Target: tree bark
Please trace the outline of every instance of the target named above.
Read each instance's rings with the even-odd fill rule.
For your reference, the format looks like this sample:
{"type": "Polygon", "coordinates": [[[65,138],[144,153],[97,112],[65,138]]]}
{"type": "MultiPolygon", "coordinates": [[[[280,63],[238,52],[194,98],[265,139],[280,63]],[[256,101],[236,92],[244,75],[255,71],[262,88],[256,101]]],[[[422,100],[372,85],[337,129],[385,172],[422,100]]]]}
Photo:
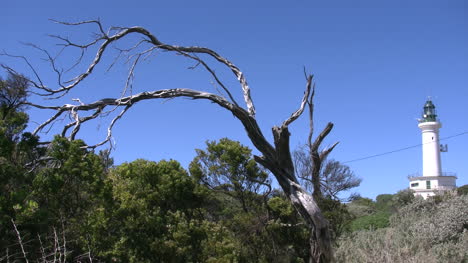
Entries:
{"type": "Polygon", "coordinates": [[[260,163],[270,170],[274,174],[283,190],[290,200],[297,211],[306,222],[310,229],[310,236],[309,240],[310,250],[310,258],[309,262],[317,263],[334,262],[333,252],[331,244],[331,239],[329,229],[329,222],[322,214],[314,197],[309,193],[298,183],[295,175],[293,162],[291,158],[289,146],[289,138],[290,134],[286,125],[281,127],[274,127],[273,130],[278,159],[266,161],[259,159],[260,163]],[[275,165],[270,166],[271,162],[275,165]]]}
{"type": "MultiPolygon", "coordinates": [[[[93,74],[95,68],[101,61],[109,46],[131,34],[136,34],[143,38],[132,48],[126,52],[134,50],[134,54],[128,55],[128,59],[133,61],[122,94],[127,90],[133,77],[133,71],[141,56],[146,56],[154,50],[161,50],[183,56],[192,60],[209,72],[227,96],[227,99],[221,95],[186,88],[166,89],[142,92],[134,95],[102,99],[89,104],[83,103],[77,98],[78,104],[67,104],[60,106],[45,106],[29,103],[29,105],[43,109],[55,110],[55,114],[35,129],[34,135],[68,113],[72,117],[72,121],[63,128],[62,135],[66,136],[69,129],[73,127],[68,137],[73,140],[83,124],[107,113],[104,108],[109,107],[112,111],[120,107],[124,109],[110,122],[106,139],[102,142],[88,147],[93,148],[110,141],[113,126],[127,111],[132,106],[143,100],[183,97],[208,100],[229,111],[241,122],[254,146],[261,152],[262,156],[255,156],[255,160],[266,168],[270,170],[293,205],[310,229],[310,262],[321,263],[326,263],[334,261],[329,231],[328,222],[322,214],[314,197],[303,188],[299,183],[296,176],[290,150],[290,135],[288,126],[301,116],[307,104],[311,105],[314,92],[313,85],[313,75],[308,75],[305,92],[300,107],[287,119],[279,126],[272,127],[274,146],[269,143],[263,135],[255,117],[255,109],[248,84],[244,75],[237,66],[211,49],[194,46],[185,47],[166,44],[162,42],[147,30],[141,27],[120,28],[116,30],[105,31],[99,21],[92,20],[75,23],[58,22],[70,26],[78,26],[86,24],[95,24],[99,28],[94,40],[84,44],[74,43],[66,37],[53,36],[64,42],[64,48],[72,47],[81,49],[84,54],[90,46],[99,46],[93,60],[82,73],[72,78],[68,81],[63,81],[62,71],[57,69],[56,57],[52,56],[46,51],[34,46],[45,53],[52,68],[58,76],[59,87],[55,89],[43,84],[36,71],[31,67],[38,80],[29,82],[38,91],[34,94],[47,97],[62,97],[82,83],[89,75],[93,74]],[[234,99],[230,92],[220,80],[214,71],[198,55],[209,56],[222,66],[228,69],[233,73],[240,85],[246,108],[241,107],[234,99]],[[91,112],[89,116],[80,117],[82,112],[91,112]],[[147,49],[136,51],[143,45],[148,45],[147,49]],[[108,32],[117,32],[111,36],[108,32]]],[[[333,126],[330,122],[326,128],[318,137],[312,146],[317,149],[325,136],[329,133],[333,126]]],[[[323,152],[318,155],[319,160],[327,156],[323,152]]],[[[82,62],[80,57],[72,68],[82,62]]],[[[327,152],[333,150],[333,145],[327,152]]]]}

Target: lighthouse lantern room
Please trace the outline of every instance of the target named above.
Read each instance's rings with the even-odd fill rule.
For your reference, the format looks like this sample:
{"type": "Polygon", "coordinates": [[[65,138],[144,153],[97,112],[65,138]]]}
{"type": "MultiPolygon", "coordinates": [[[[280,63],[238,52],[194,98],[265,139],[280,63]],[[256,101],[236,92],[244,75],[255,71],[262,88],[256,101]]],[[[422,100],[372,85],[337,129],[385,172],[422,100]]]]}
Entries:
{"type": "MultiPolygon", "coordinates": [[[[419,120],[418,126],[422,132],[423,172],[422,176],[410,176],[410,189],[415,190],[415,195],[419,195],[426,199],[427,197],[432,196],[440,192],[455,189],[456,185],[456,176],[450,174],[442,173],[440,156],[441,148],[439,141],[439,130],[442,126],[440,122],[438,121],[436,111],[433,103],[429,98],[426,102],[423,108],[422,119],[419,120]]],[[[442,148],[446,151],[446,146],[442,148]]]]}

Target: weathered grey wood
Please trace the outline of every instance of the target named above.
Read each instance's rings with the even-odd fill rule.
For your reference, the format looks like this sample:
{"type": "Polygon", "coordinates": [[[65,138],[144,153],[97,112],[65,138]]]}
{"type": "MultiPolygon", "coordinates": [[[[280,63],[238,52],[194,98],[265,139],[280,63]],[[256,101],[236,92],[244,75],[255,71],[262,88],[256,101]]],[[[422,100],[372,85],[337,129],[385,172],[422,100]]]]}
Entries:
{"type": "MultiPolygon", "coordinates": [[[[255,160],[266,168],[270,170],[295,208],[307,224],[311,231],[310,240],[311,262],[334,262],[327,220],[323,216],[314,197],[299,184],[291,154],[289,125],[299,118],[308,104],[311,108],[314,92],[312,75],[307,76],[305,93],[299,108],[287,119],[280,125],[272,128],[274,141],[271,145],[261,131],[255,117],[255,108],[245,76],[237,66],[211,49],[193,46],[187,47],[165,44],[148,31],[141,27],[117,28],[115,34],[109,35],[110,30],[106,33],[99,21],[85,21],[76,23],[61,23],[67,25],[77,26],[85,24],[96,24],[99,32],[96,38],[87,44],[77,44],[66,38],[58,36],[53,36],[62,41],[65,47],[81,48],[84,53],[89,46],[99,45],[93,60],[87,67],[85,71],[68,81],[62,82],[60,71],[56,71],[59,77],[60,87],[55,89],[44,86],[39,78],[36,82],[30,81],[44,96],[63,96],[86,79],[100,62],[111,44],[131,34],[137,34],[144,38],[134,46],[146,44],[150,47],[134,56],[134,61],[129,73],[129,79],[133,74],[134,66],[138,63],[140,56],[158,49],[182,55],[199,63],[211,74],[226,93],[227,97],[203,91],[183,88],[148,91],[129,96],[125,96],[117,98],[107,98],[86,104],[77,99],[78,104],[67,104],[59,106],[46,106],[29,103],[29,105],[42,109],[56,110],[54,115],[35,129],[34,134],[39,132],[67,113],[72,117],[72,121],[63,128],[62,135],[73,139],[83,124],[101,115],[107,107],[113,109],[124,108],[111,122],[106,139],[102,142],[88,147],[94,147],[104,144],[110,140],[113,125],[134,105],[145,100],[185,97],[195,99],[209,100],[232,113],[242,124],[248,136],[262,156],[255,156],[255,160]],[[213,58],[232,72],[237,79],[241,87],[246,108],[241,107],[233,98],[230,92],[222,83],[205,61],[199,58],[196,54],[204,54],[213,58]],[[87,111],[92,113],[84,117],[79,116],[87,111]],[[68,136],[67,132],[74,127],[68,136]]],[[[316,151],[323,140],[334,126],[330,122],[311,146],[316,151]]],[[[317,156],[322,160],[334,148],[336,144],[317,156]]],[[[51,65],[55,68],[55,58],[49,57],[51,65]]],[[[313,126],[311,122],[311,132],[309,141],[311,141],[313,126]]],[[[129,86],[127,81],[124,91],[129,86]]],[[[76,63],[82,63],[80,58],[76,63]]]]}

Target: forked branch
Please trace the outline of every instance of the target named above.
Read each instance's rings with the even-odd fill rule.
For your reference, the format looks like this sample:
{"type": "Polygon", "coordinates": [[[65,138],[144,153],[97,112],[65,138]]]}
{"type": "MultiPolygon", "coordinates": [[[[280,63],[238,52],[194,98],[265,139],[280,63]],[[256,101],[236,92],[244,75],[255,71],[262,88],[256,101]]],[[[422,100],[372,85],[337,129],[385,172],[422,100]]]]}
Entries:
{"type": "MultiPolygon", "coordinates": [[[[70,137],[73,139],[83,123],[99,117],[105,108],[110,106],[119,107],[124,107],[124,110],[116,117],[112,120],[108,130],[108,135],[104,141],[96,145],[90,146],[92,149],[109,141],[111,137],[111,130],[118,119],[120,119],[127,110],[138,102],[145,100],[156,99],[164,99],[180,97],[186,97],[194,99],[205,99],[213,102],[233,113],[237,118],[241,120],[249,133],[249,136],[255,137],[257,141],[262,141],[266,144],[266,141],[257,125],[255,120],[242,108],[230,102],[224,98],[218,95],[206,92],[188,89],[168,89],[166,90],[161,90],[148,92],[144,92],[129,96],[118,98],[108,98],[99,100],[88,104],[83,103],[75,104],[67,104],[60,106],[45,106],[27,102],[26,104],[37,108],[44,109],[55,110],[56,112],[53,116],[36,128],[33,133],[35,135],[60,117],[65,113],[69,113],[73,116],[74,121],[65,126],[62,135],[66,135],[67,130],[74,127],[70,137]],[[92,115],[84,117],[79,116],[81,112],[86,112],[89,111],[95,111],[92,115]]],[[[272,152],[272,148],[266,151],[272,152]]],[[[267,145],[262,148],[269,148],[267,145]]]]}
{"type": "MultiPolygon", "coordinates": [[[[300,117],[308,104],[312,117],[313,107],[312,101],[314,94],[313,75],[307,76],[306,88],[299,108],[279,126],[275,126],[272,130],[274,139],[273,145],[264,137],[255,117],[255,108],[250,93],[250,89],[243,73],[237,66],[211,49],[195,46],[180,46],[165,44],[148,31],[142,27],[112,28],[106,33],[100,22],[95,20],[74,23],[56,22],[64,25],[77,26],[88,24],[96,24],[99,32],[93,40],[84,44],[76,44],[67,38],[55,37],[63,42],[64,48],[73,47],[86,51],[90,46],[97,48],[94,58],[84,71],[68,81],[62,82],[62,71],[51,66],[59,77],[59,87],[55,89],[48,88],[43,85],[33,85],[48,96],[63,96],[76,87],[92,74],[103,59],[104,55],[111,45],[132,34],[140,36],[140,41],[128,50],[121,50],[120,54],[130,52],[134,52],[127,55],[128,61],[133,61],[124,87],[124,91],[119,98],[106,98],[90,103],[84,103],[77,99],[77,103],[58,106],[47,106],[31,103],[27,104],[34,107],[56,111],[54,115],[36,128],[34,135],[68,114],[72,119],[64,128],[61,135],[66,135],[72,129],[68,138],[73,139],[84,123],[97,118],[108,112],[121,108],[120,112],[111,122],[108,129],[106,138],[100,143],[88,147],[93,148],[110,141],[113,127],[118,120],[132,107],[140,101],[158,99],[167,99],[181,97],[208,100],[229,111],[241,122],[255,148],[260,152],[262,156],[255,156],[255,160],[273,173],[281,187],[293,205],[309,226],[311,231],[311,244],[310,255],[314,262],[333,262],[333,257],[328,229],[328,221],[323,217],[315,200],[298,182],[290,152],[290,135],[288,126],[300,117]],[[141,57],[150,54],[155,50],[160,50],[184,56],[201,66],[214,78],[216,82],[223,90],[227,97],[204,91],[185,88],[165,89],[126,95],[127,88],[131,88],[134,70],[141,57]],[[229,89],[202,56],[214,59],[221,67],[226,68],[232,72],[240,85],[246,108],[240,106],[235,100],[229,89]]],[[[308,144],[316,149],[334,126],[330,122],[314,142],[308,144]]],[[[323,152],[323,158],[336,146],[336,144],[323,152]]],[[[53,56],[47,56],[51,63],[55,62],[53,56]]],[[[83,59],[81,55],[78,62],[83,59]]]]}
{"type": "MultiPolygon", "coordinates": [[[[250,116],[255,117],[255,108],[250,93],[250,89],[244,75],[237,66],[211,49],[202,47],[192,46],[187,47],[181,46],[171,45],[161,42],[158,38],[142,27],[118,28],[117,32],[113,34],[109,34],[112,30],[105,32],[100,21],[96,20],[92,20],[74,23],[62,22],[52,20],[56,23],[71,26],[79,26],[87,24],[96,24],[99,30],[94,39],[87,43],[81,44],[76,43],[65,37],[54,35],[51,36],[63,42],[61,44],[64,48],[70,47],[79,48],[84,52],[90,47],[100,44],[94,56],[94,58],[84,71],[68,81],[62,81],[62,72],[55,67],[55,59],[47,53],[47,58],[53,66],[53,70],[59,75],[59,87],[55,89],[48,88],[44,85],[34,85],[39,89],[46,92],[40,95],[48,96],[56,94],[60,97],[64,95],[77,86],[91,74],[100,62],[110,45],[131,34],[137,34],[143,37],[143,41],[139,42],[150,45],[150,50],[158,49],[164,51],[175,52],[195,61],[202,64],[207,71],[214,77],[217,82],[227,94],[232,103],[237,104],[229,91],[222,83],[206,62],[197,57],[197,54],[202,54],[210,56],[223,65],[229,68],[231,72],[235,75],[241,87],[245,103],[250,116]]],[[[138,45],[131,48],[128,51],[136,50],[138,45]]],[[[77,63],[82,61],[83,53],[78,60],[77,63]]]]}
{"type": "Polygon", "coordinates": [[[308,75],[307,78],[306,90],[305,91],[299,109],[292,114],[288,119],[283,122],[284,127],[288,126],[298,118],[301,116],[304,110],[307,103],[312,100],[315,88],[315,85],[313,89],[312,87],[313,79],[313,75],[308,75]],[[312,89],[312,94],[310,97],[311,91],[312,89]]]}

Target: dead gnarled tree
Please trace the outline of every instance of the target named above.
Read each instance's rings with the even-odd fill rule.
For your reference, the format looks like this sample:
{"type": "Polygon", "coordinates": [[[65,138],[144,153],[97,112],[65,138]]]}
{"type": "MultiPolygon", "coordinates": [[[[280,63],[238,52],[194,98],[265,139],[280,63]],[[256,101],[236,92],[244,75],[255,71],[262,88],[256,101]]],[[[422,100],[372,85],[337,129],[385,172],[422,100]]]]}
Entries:
{"type": "Polygon", "coordinates": [[[307,189],[311,189],[315,200],[325,197],[337,200],[339,199],[338,195],[355,187],[359,186],[362,180],[354,175],[348,166],[344,165],[337,161],[332,160],[327,161],[328,156],[338,143],[337,141],[329,147],[324,149],[320,149],[321,144],[325,138],[331,131],[333,127],[333,123],[329,123],[313,141],[314,127],[313,117],[314,115],[314,105],[313,101],[314,91],[313,87],[311,96],[308,102],[309,114],[309,133],[307,142],[304,146],[300,147],[293,152],[293,156],[297,175],[307,189]]]}
{"type": "MultiPolygon", "coordinates": [[[[86,43],[78,43],[62,36],[52,36],[60,41],[64,49],[73,48],[78,49],[81,53],[77,60],[70,63],[73,67],[77,65],[84,65],[85,70],[68,80],[64,79],[64,71],[59,68],[56,56],[52,56],[48,51],[32,44],[32,46],[44,53],[58,79],[56,87],[45,85],[35,70],[30,66],[36,78],[29,83],[35,90],[35,94],[49,98],[62,97],[72,90],[78,88],[93,72],[107,54],[111,48],[122,41],[133,40],[135,36],[140,38],[129,49],[118,49],[120,55],[124,55],[130,63],[130,67],[127,80],[123,86],[124,92],[117,98],[111,98],[101,99],[91,103],[85,103],[75,98],[76,103],[57,106],[48,106],[30,103],[29,105],[37,108],[53,110],[55,114],[35,129],[34,134],[45,129],[57,120],[69,115],[72,121],[63,127],[62,135],[74,139],[83,124],[115,109],[122,109],[110,122],[105,140],[89,147],[93,148],[104,144],[110,140],[113,126],[129,109],[140,101],[181,97],[194,99],[208,100],[229,111],[241,122],[251,141],[261,155],[254,157],[256,161],[271,171],[295,208],[305,221],[310,229],[310,262],[334,262],[330,238],[328,222],[323,216],[312,195],[301,186],[295,173],[295,169],[290,150],[290,138],[289,125],[299,118],[306,108],[311,105],[314,88],[312,75],[307,75],[305,92],[299,107],[294,113],[281,124],[272,128],[274,140],[271,144],[265,137],[259,127],[255,114],[255,109],[246,78],[242,71],[230,61],[213,50],[204,47],[192,46],[177,46],[164,43],[143,27],[110,28],[107,32],[99,21],[85,21],[76,23],[56,22],[70,26],[95,25],[97,30],[92,40],[86,43]],[[217,94],[193,89],[183,88],[156,90],[127,95],[126,90],[130,87],[136,65],[145,57],[156,51],[163,51],[183,56],[205,69],[212,77],[221,92],[217,94]],[[230,90],[203,57],[214,59],[217,65],[228,69],[234,76],[240,85],[245,106],[241,106],[234,98],[230,90]],[[95,48],[94,59],[88,64],[84,63],[84,54],[95,48]]],[[[332,128],[331,122],[312,146],[317,148],[332,128]]],[[[4,66],[9,72],[16,73],[14,69],[4,66]]],[[[29,61],[23,57],[18,57],[24,60],[30,65],[29,61]]]]}

